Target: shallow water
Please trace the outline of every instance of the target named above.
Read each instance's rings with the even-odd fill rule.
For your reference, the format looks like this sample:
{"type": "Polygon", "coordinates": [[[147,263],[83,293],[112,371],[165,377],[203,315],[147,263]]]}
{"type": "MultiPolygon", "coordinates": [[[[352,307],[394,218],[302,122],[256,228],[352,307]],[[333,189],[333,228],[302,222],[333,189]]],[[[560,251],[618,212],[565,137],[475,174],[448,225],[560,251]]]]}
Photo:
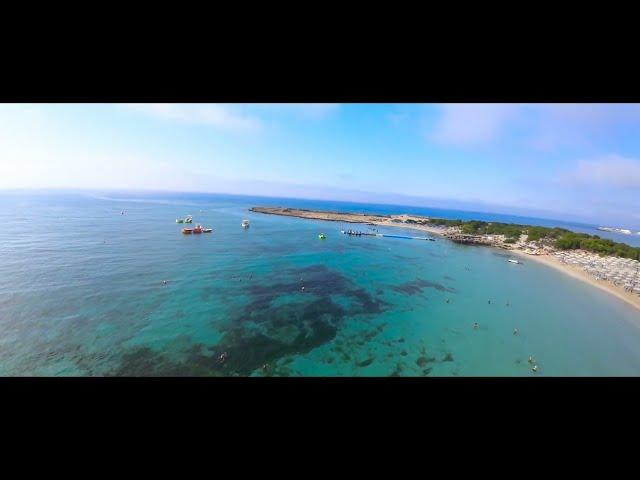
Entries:
{"type": "MultiPolygon", "coordinates": [[[[504,253],[490,248],[457,245],[439,238],[436,242],[370,237],[351,237],[339,234],[342,224],[249,213],[249,206],[285,203],[245,197],[157,195],[11,194],[0,194],[0,257],[0,375],[220,375],[283,376],[330,375],[479,376],[636,375],[640,374],[640,317],[637,310],[602,292],[534,261],[518,265],[507,263],[504,253]],[[184,236],[174,218],[192,213],[194,221],[214,228],[213,234],[184,236]],[[526,359],[533,355],[540,369],[535,375],[526,359]],[[249,230],[239,227],[243,217],[252,221],[249,230]],[[328,235],[325,241],[317,239],[321,231],[328,235]]],[[[314,208],[349,209],[337,203],[314,202],[314,208]]],[[[288,206],[312,207],[306,202],[289,201],[288,206]]],[[[379,228],[381,232],[400,233],[401,229],[379,228]]]]}

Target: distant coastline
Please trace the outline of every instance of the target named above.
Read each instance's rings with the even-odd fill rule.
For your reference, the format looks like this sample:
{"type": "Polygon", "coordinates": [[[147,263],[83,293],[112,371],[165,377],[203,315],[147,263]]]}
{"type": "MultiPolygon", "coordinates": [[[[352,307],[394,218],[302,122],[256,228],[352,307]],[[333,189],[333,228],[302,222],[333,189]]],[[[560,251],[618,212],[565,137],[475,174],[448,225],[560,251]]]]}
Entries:
{"type": "Polygon", "coordinates": [[[249,208],[251,212],[308,219],[359,224],[406,228],[418,230],[450,239],[454,242],[489,246],[508,250],[521,257],[531,259],[604,291],[640,310],[640,296],[625,290],[624,285],[617,285],[607,280],[597,280],[586,272],[576,266],[563,263],[553,254],[559,251],[548,243],[540,242],[528,242],[525,234],[513,243],[506,243],[504,235],[464,235],[458,226],[437,225],[438,219],[407,214],[395,215],[362,214],[279,207],[258,207],[249,208]]]}

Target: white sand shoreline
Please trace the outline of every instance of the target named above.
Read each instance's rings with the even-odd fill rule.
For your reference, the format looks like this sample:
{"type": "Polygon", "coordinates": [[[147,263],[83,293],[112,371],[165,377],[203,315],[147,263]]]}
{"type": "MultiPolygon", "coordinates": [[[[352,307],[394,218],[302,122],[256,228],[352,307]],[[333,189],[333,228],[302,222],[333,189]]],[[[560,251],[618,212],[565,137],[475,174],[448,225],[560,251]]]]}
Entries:
{"type": "Polygon", "coordinates": [[[631,293],[625,292],[623,287],[617,287],[608,281],[602,280],[598,281],[582,270],[574,266],[564,264],[552,256],[548,255],[530,255],[518,250],[512,250],[512,252],[523,258],[529,259],[538,262],[588,284],[612,295],[622,300],[628,304],[640,310],[640,297],[631,293]]]}

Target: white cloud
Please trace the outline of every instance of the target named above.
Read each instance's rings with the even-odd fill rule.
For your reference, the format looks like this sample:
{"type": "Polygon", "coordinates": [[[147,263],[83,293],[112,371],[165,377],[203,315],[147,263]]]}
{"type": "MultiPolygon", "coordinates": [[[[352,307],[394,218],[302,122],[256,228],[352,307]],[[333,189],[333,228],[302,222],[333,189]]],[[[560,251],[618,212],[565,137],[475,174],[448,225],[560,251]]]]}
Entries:
{"type": "Polygon", "coordinates": [[[267,103],[259,104],[170,104],[125,104],[125,108],[157,118],[165,119],[195,125],[205,125],[225,132],[242,133],[255,133],[263,131],[266,127],[263,116],[272,113],[292,114],[305,119],[323,119],[337,112],[341,108],[339,104],[329,103],[271,104],[267,103]]]}
{"type": "Polygon", "coordinates": [[[251,132],[259,132],[264,128],[260,119],[245,113],[230,105],[212,104],[129,104],[124,107],[155,117],[167,119],[190,124],[209,126],[219,130],[236,133],[251,132]]]}
{"type": "Polygon", "coordinates": [[[501,137],[509,121],[517,112],[517,106],[506,104],[445,104],[441,106],[440,117],[430,135],[431,139],[441,143],[460,145],[476,145],[491,142],[501,137]]]}
{"type": "Polygon", "coordinates": [[[71,151],[67,149],[58,149],[57,146],[41,144],[32,146],[26,145],[5,147],[0,150],[0,188],[112,188],[133,189],[140,188],[163,189],[169,187],[189,189],[200,178],[172,165],[138,154],[117,151],[101,152],[71,151]]]}
{"type": "Polygon", "coordinates": [[[184,166],[172,164],[162,159],[153,157],[137,150],[128,150],[111,146],[97,150],[80,132],[71,131],[72,142],[68,141],[69,135],[64,133],[55,118],[35,107],[4,107],[0,109],[0,189],[27,188],[165,188],[169,187],[188,189],[200,182],[204,187],[204,181],[198,176],[185,170],[184,166]]]}
{"type": "Polygon", "coordinates": [[[242,106],[256,112],[271,113],[269,112],[282,113],[287,113],[295,115],[299,117],[313,119],[323,119],[339,111],[341,104],[333,103],[263,103],[259,104],[247,104],[242,106]]]}
{"type": "Polygon", "coordinates": [[[581,146],[596,145],[610,134],[626,128],[638,129],[640,125],[640,106],[636,104],[440,104],[440,112],[428,132],[428,137],[436,142],[460,146],[471,146],[495,144],[506,140],[520,141],[524,147],[531,147],[547,150],[563,146],[581,146]]]}
{"type": "Polygon", "coordinates": [[[616,155],[609,155],[590,160],[582,160],[578,162],[575,171],[567,174],[562,178],[566,183],[598,187],[640,188],[640,160],[616,155]]]}

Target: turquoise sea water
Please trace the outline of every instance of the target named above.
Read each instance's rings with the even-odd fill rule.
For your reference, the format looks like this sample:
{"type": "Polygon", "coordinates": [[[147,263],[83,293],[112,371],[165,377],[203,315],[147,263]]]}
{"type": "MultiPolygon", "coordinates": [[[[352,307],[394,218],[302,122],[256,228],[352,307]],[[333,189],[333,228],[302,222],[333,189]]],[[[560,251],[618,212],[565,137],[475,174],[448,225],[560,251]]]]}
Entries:
{"type": "Polygon", "coordinates": [[[361,211],[366,208],[347,204],[207,195],[0,193],[0,375],[74,375],[409,376],[495,376],[640,375],[640,312],[600,291],[533,261],[518,265],[508,263],[503,252],[483,247],[461,246],[442,239],[432,242],[340,235],[341,224],[249,213],[250,205],[271,205],[361,211]],[[214,228],[213,234],[184,236],[174,218],[192,214],[195,222],[214,228]],[[540,371],[533,373],[526,359],[534,355],[540,371]],[[245,217],[252,223],[246,231],[239,225],[245,217]],[[325,241],[317,239],[321,231],[328,235],[325,241]]]}

